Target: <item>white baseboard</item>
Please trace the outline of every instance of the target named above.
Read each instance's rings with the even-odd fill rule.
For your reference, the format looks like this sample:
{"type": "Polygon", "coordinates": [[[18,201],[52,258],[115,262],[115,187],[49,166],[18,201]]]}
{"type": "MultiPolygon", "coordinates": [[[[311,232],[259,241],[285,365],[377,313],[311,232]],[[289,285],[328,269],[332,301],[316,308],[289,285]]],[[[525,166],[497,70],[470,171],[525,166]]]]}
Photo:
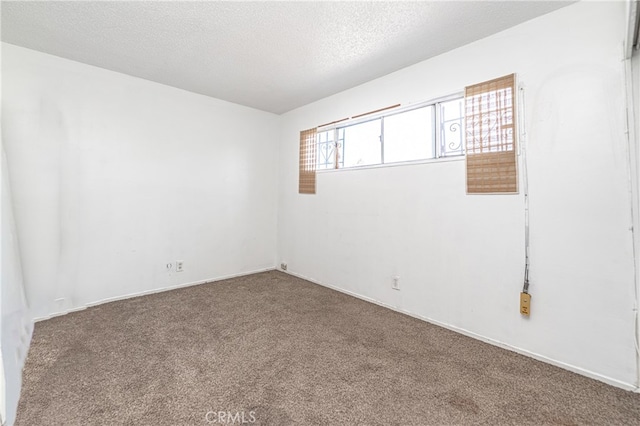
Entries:
{"type": "Polygon", "coordinates": [[[509,344],[480,335],[462,328],[441,322],[440,321],[397,308],[374,299],[329,284],[325,284],[294,272],[277,269],[285,273],[310,282],[348,295],[415,318],[450,330],[464,335],[493,345],[561,368],[605,383],[622,389],[635,392],[640,394],[640,387],[588,370],[532,352],[528,350],[516,347],[509,344]]]}
{"type": "Polygon", "coordinates": [[[75,312],[84,310],[90,307],[121,300],[158,293],[186,287],[216,282],[263,272],[272,271],[276,269],[274,266],[269,268],[266,268],[233,274],[192,282],[180,284],[154,289],[117,296],[108,298],[93,302],[88,303],[82,306],[70,308],[62,311],[53,313],[42,317],[37,317],[32,321],[37,322],[45,320],[75,312]]]}

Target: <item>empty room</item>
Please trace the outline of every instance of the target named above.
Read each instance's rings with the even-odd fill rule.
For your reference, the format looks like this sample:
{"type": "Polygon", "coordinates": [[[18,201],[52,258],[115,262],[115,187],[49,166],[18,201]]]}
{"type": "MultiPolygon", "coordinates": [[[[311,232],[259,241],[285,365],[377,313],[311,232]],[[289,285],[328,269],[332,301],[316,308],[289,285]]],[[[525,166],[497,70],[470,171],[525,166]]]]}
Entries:
{"type": "Polygon", "coordinates": [[[640,64],[639,1],[474,1],[1,1],[1,162],[0,420],[1,426],[174,425],[640,425],[640,64]]]}

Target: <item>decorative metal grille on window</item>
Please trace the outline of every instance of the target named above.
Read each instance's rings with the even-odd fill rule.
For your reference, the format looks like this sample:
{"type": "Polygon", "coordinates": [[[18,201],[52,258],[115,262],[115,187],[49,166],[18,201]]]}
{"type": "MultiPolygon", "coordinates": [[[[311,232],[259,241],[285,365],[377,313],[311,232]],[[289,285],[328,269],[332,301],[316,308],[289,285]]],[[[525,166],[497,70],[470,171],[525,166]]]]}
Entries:
{"type": "Polygon", "coordinates": [[[317,134],[317,166],[318,170],[343,168],[344,164],[344,128],[339,129],[334,129],[326,131],[319,131],[317,134]]]}
{"type": "Polygon", "coordinates": [[[464,155],[463,125],[464,117],[464,99],[460,98],[449,101],[441,102],[437,104],[439,107],[440,137],[439,157],[450,157],[464,155]]]}
{"type": "Polygon", "coordinates": [[[316,190],[316,140],[317,128],[310,129],[300,132],[299,170],[299,193],[303,194],[315,194],[316,190]]]}
{"type": "Polygon", "coordinates": [[[467,193],[518,193],[518,179],[516,149],[515,86],[515,73],[500,78],[467,87],[465,91],[466,162],[467,176],[467,193]]]}

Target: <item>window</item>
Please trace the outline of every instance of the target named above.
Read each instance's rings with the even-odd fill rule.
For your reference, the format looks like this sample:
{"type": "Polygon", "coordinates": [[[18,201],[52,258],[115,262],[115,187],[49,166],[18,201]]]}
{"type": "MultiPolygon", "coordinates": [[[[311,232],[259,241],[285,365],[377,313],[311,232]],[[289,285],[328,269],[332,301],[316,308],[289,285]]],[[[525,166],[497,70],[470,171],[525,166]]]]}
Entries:
{"type": "Polygon", "coordinates": [[[515,121],[514,108],[515,74],[470,86],[465,89],[466,123],[466,143],[467,193],[518,193],[518,185],[515,121]]]}
{"type": "Polygon", "coordinates": [[[464,145],[462,136],[464,113],[464,100],[461,95],[399,111],[387,111],[381,116],[360,119],[355,122],[339,125],[323,131],[318,128],[317,139],[317,169],[347,168],[440,158],[464,155],[464,145]]]}
{"type": "Polygon", "coordinates": [[[378,164],[382,163],[382,118],[353,125],[343,128],[344,134],[342,145],[344,146],[343,155],[344,167],[351,167],[378,164]]]}
{"type": "Polygon", "coordinates": [[[402,113],[391,115],[384,118],[384,140],[385,144],[384,161],[389,163],[394,162],[408,161],[421,159],[434,158],[435,155],[433,143],[433,121],[435,116],[434,112],[435,106],[427,106],[402,113]]]}
{"type": "MultiPolygon", "coordinates": [[[[342,147],[344,144],[337,144],[335,138],[335,131],[325,131],[317,133],[317,169],[321,170],[324,169],[335,168],[335,163],[337,152],[336,146],[342,147]]],[[[343,158],[343,155],[339,155],[339,158],[343,158]]],[[[341,160],[339,160],[340,166],[342,165],[341,160]]]]}

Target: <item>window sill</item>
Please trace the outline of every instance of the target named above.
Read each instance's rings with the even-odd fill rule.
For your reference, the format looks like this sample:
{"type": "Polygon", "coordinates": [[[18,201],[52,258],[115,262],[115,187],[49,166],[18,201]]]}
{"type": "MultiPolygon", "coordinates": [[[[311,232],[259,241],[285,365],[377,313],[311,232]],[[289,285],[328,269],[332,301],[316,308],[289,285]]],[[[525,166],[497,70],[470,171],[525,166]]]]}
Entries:
{"type": "Polygon", "coordinates": [[[324,169],[316,170],[316,173],[321,174],[328,173],[352,171],[394,167],[429,164],[436,163],[446,163],[450,162],[465,161],[465,155],[461,155],[459,156],[447,157],[430,159],[400,162],[381,164],[368,165],[349,167],[337,169],[324,169]]]}

